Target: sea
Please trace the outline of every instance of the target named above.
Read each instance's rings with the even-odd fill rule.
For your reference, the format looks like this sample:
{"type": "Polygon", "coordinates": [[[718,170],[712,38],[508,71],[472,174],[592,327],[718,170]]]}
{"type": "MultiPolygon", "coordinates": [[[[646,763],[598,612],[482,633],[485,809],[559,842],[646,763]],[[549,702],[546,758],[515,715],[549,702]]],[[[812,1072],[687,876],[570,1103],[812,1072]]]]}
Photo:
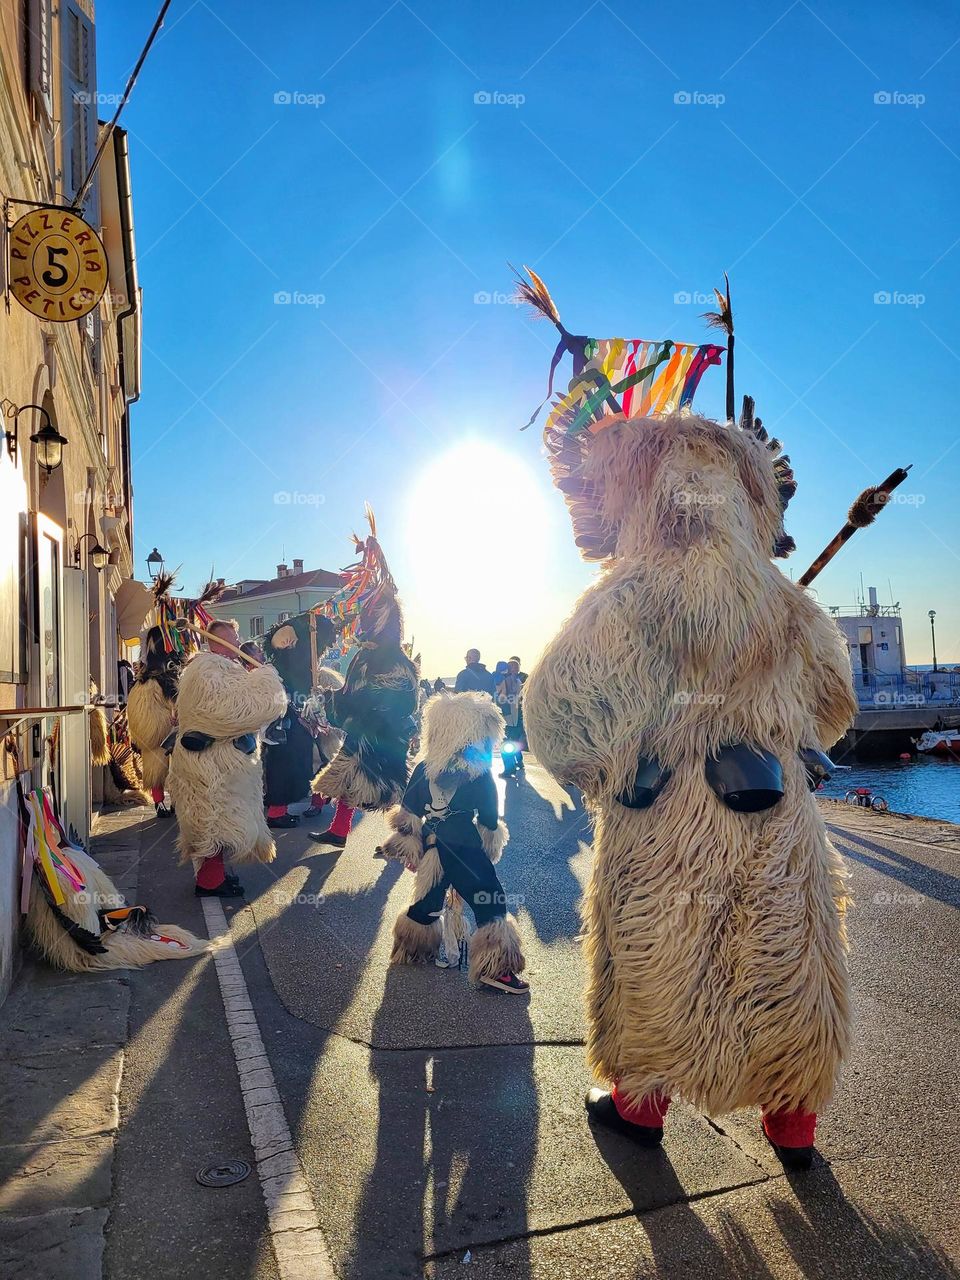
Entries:
{"type": "Polygon", "coordinates": [[[890,811],[911,814],[960,824],[960,761],[921,756],[908,761],[853,762],[850,769],[839,767],[817,794],[843,800],[847,791],[868,786],[873,794],[884,798],[890,811]]]}

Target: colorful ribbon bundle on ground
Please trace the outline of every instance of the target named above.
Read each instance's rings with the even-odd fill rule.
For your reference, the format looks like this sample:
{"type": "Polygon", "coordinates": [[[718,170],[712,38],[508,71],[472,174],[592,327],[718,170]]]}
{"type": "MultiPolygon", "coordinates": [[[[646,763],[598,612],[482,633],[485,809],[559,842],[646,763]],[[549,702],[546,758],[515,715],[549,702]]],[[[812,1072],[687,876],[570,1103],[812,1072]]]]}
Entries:
{"type": "Polygon", "coordinates": [[[42,879],[50,898],[56,906],[62,906],[66,899],[65,891],[82,892],[85,887],[83,876],[70,857],[70,845],[61,827],[48,794],[39,789],[24,795],[23,802],[26,813],[26,833],[22,873],[21,912],[27,915],[34,869],[42,879]]]}
{"type": "Polygon", "coordinates": [[[365,510],[371,533],[364,541],[353,534],[355,546],[361,558],[341,572],[343,584],[339,590],[312,611],[316,614],[330,618],[339,627],[339,653],[344,655],[356,641],[364,613],[383,591],[396,594],[396,587],[376,535],[376,523],[373,511],[367,503],[365,510]]]}

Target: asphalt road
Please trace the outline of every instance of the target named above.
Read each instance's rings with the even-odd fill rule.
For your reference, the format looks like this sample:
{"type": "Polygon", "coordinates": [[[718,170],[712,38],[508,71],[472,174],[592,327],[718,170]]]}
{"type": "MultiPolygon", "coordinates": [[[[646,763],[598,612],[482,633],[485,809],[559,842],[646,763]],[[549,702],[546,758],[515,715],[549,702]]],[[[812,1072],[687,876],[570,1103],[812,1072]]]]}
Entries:
{"type": "MultiPolygon", "coordinates": [[[[786,1177],[759,1133],[755,1113],[709,1120],[682,1104],[672,1108],[663,1150],[651,1153],[590,1132],[581,1105],[589,1080],[583,1061],[582,969],[576,904],[590,870],[589,826],[583,809],[531,762],[526,779],[505,784],[505,813],[512,837],[499,869],[523,933],[532,990],[529,1001],[470,989],[463,971],[387,966],[392,920],[409,903],[412,876],[371,856],[385,829],[379,816],[364,816],[342,854],[322,850],[301,829],[279,833],[276,863],[242,872],[248,900],[226,910],[254,1011],[336,1274],[342,1280],[437,1276],[556,1280],[560,1277],[942,1277],[956,1276],[959,1126],[957,1118],[959,830],[830,807],[829,818],[852,875],[857,905],[850,918],[858,1019],[857,1046],[817,1138],[822,1157],[810,1174],[786,1177]]],[[[256,1175],[229,1189],[208,1191],[193,1176],[205,1160],[253,1157],[214,966],[204,959],[194,964],[161,964],[132,975],[131,1023],[120,1094],[121,1122],[107,1235],[106,1273],[112,1280],[275,1276],[276,1272],[256,1175]]],[[[139,894],[166,919],[205,931],[188,870],[175,867],[171,827],[150,819],[143,828],[139,894]]]]}

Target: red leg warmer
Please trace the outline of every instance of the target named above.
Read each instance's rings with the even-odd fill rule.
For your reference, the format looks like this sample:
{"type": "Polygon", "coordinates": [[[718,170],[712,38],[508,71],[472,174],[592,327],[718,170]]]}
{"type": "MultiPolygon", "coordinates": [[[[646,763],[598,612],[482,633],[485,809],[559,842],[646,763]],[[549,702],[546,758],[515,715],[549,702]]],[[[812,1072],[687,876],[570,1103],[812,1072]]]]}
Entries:
{"type": "Polygon", "coordinates": [[[629,1102],[618,1095],[618,1086],[613,1086],[612,1095],[617,1111],[621,1118],[635,1124],[655,1128],[661,1128],[671,1100],[669,1096],[658,1093],[646,1096],[639,1102],[629,1102]]]}
{"type": "Polygon", "coordinates": [[[349,835],[355,810],[354,808],[345,803],[343,799],[338,799],[333,819],[329,828],[330,834],[345,837],[349,835]]]}
{"type": "Polygon", "coordinates": [[[223,855],[219,853],[203,860],[196,874],[196,883],[200,888],[209,889],[218,888],[224,881],[226,877],[223,855]]]}
{"type": "Polygon", "coordinates": [[[764,1112],[762,1119],[763,1128],[768,1138],[778,1146],[787,1148],[812,1146],[814,1142],[817,1117],[815,1113],[806,1113],[799,1111],[782,1111],[764,1112]]]}

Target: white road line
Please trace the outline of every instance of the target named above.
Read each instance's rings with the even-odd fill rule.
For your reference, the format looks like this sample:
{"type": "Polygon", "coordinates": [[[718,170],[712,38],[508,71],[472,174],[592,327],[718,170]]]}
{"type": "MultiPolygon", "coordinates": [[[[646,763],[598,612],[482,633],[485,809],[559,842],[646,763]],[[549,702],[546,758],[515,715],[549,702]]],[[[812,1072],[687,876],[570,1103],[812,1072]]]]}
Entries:
{"type": "Polygon", "coordinates": [[[215,943],[214,960],[238,1071],[251,1140],[267,1212],[271,1238],[281,1280],[336,1280],[326,1243],[321,1232],[315,1205],[298,1158],[221,903],[216,897],[201,900],[209,936],[215,943]]]}

